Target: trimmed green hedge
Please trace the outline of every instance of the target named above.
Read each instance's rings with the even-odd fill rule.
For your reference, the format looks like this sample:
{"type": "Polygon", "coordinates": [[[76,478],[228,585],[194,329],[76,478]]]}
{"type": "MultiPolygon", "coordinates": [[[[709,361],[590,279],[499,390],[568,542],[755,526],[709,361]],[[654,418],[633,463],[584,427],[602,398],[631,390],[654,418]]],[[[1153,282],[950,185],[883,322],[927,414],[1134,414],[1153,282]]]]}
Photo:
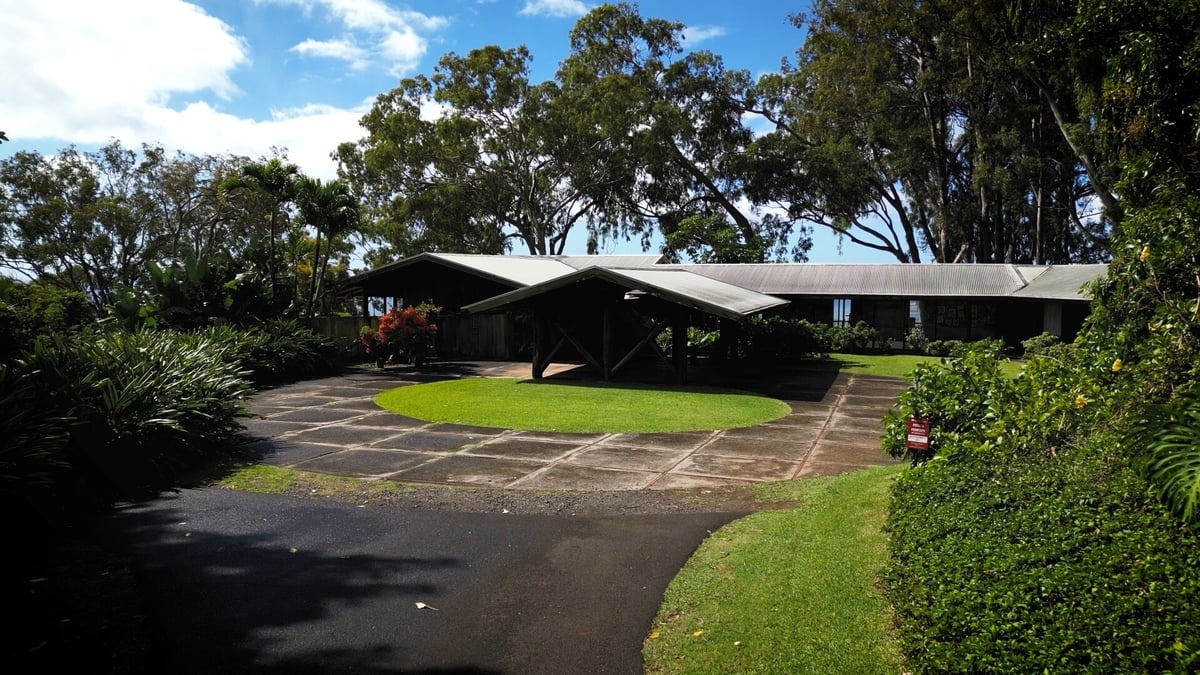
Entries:
{"type": "Polygon", "coordinates": [[[901,396],[897,412],[886,419],[884,448],[915,463],[895,485],[889,521],[891,559],[886,576],[887,591],[897,611],[901,641],[915,670],[930,672],[1194,672],[1200,665],[1200,534],[1174,517],[1142,475],[1124,443],[1126,422],[1114,421],[1105,397],[1119,388],[1122,369],[1106,354],[1072,347],[1058,351],[1058,359],[1033,358],[1016,380],[1001,375],[993,352],[968,352],[937,367],[918,368],[913,387],[901,396]],[[933,419],[933,452],[914,454],[904,449],[904,420],[910,413],[933,419]]]}
{"type": "Polygon", "coordinates": [[[1200,647],[1200,535],[1173,519],[1142,478],[1109,451],[1111,439],[1099,438],[1088,446],[1052,455],[1041,452],[992,459],[965,455],[930,462],[908,471],[895,486],[889,521],[891,560],[886,577],[889,596],[897,610],[902,644],[917,672],[1088,672],[1105,673],[1194,672],[1200,647]]]}

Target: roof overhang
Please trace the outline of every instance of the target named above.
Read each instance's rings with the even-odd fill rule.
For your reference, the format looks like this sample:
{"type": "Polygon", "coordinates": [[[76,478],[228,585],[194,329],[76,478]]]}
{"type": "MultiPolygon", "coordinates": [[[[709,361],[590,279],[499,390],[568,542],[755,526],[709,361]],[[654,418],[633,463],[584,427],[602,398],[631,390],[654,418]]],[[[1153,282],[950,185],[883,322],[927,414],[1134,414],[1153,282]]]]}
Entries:
{"type": "Polygon", "coordinates": [[[734,320],[787,304],[787,300],[754,291],[679,269],[622,269],[599,267],[588,267],[568,275],[499,295],[464,307],[467,312],[483,312],[525,302],[542,295],[590,280],[599,279],[630,291],[638,291],[674,304],[694,309],[711,315],[734,320]]]}

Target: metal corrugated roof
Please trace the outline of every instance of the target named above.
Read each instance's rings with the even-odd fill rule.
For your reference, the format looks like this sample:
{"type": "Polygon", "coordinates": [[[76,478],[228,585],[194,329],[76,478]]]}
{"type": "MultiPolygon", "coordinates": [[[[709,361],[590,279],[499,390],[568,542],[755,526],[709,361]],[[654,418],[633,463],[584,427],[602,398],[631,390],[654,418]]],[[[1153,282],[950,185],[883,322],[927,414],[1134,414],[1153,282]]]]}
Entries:
{"type": "Polygon", "coordinates": [[[469,305],[462,309],[472,312],[487,311],[529,299],[548,292],[590,279],[603,279],[629,290],[637,290],[682,305],[727,318],[736,319],[785,304],[787,301],[683,270],[666,268],[640,269],[616,269],[592,266],[563,277],[513,291],[469,305]]]}
{"type": "MultiPolygon", "coordinates": [[[[1064,268],[1019,266],[1004,264],[801,263],[757,264],[678,265],[674,267],[763,293],[782,295],[806,295],[836,297],[1006,297],[1010,296],[1080,298],[1080,295],[1056,295],[1018,294],[1043,279],[1053,270],[1071,269],[1076,271],[1056,278],[1068,279],[1065,284],[1076,278],[1090,279],[1098,275],[1094,269],[1074,270],[1104,266],[1068,266],[1064,268]]],[[[1058,291],[1060,283],[1045,285],[1058,291]]]]}
{"type": "MultiPolygon", "coordinates": [[[[746,291],[770,295],[802,295],[845,298],[862,297],[932,298],[941,297],[1014,297],[1034,299],[1084,300],[1081,286],[1106,274],[1106,265],[1039,266],[998,264],[812,263],[716,264],[700,265],[660,265],[658,255],[532,256],[422,253],[348,279],[348,287],[421,261],[432,261],[517,288],[541,284],[591,268],[620,270],[628,275],[638,272],[682,271],[746,291]]],[[[655,277],[668,285],[658,290],[688,294],[689,284],[673,277],[655,277]]],[[[722,293],[714,286],[707,290],[719,297],[722,293]]]]}
{"type": "Polygon", "coordinates": [[[532,285],[556,278],[590,266],[632,268],[652,267],[661,259],[660,255],[608,255],[540,256],[467,254],[424,252],[374,269],[351,278],[344,284],[352,288],[356,282],[362,282],[423,261],[437,262],[515,287],[532,285]]]}
{"type": "Polygon", "coordinates": [[[573,272],[574,268],[555,257],[543,256],[525,256],[431,253],[429,257],[469,271],[522,286],[537,284],[573,272]]]}
{"type": "Polygon", "coordinates": [[[1038,299],[1081,300],[1089,299],[1082,287],[1086,284],[1102,277],[1107,273],[1108,268],[1107,264],[1087,264],[1085,265],[1071,265],[1042,268],[1042,273],[1030,279],[1028,285],[1014,293],[1014,297],[1038,299]]]}
{"type": "Polygon", "coordinates": [[[598,266],[610,268],[647,268],[656,266],[663,256],[657,254],[607,254],[597,255],[559,256],[558,259],[576,269],[581,269],[591,266],[598,266]]]}

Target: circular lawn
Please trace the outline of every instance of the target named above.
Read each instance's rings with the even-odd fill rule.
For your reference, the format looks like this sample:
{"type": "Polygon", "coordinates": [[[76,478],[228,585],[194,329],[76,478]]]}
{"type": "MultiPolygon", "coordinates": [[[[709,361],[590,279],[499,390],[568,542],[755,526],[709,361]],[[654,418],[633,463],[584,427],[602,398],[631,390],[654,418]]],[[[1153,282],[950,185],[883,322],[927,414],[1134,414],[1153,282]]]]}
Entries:
{"type": "Polygon", "coordinates": [[[606,433],[636,433],[711,430],[750,426],[781,417],[791,412],[788,405],[773,398],[737,390],[627,384],[587,383],[559,383],[513,378],[488,378],[453,380],[399,387],[379,394],[374,401],[384,409],[422,420],[535,431],[606,433]]]}

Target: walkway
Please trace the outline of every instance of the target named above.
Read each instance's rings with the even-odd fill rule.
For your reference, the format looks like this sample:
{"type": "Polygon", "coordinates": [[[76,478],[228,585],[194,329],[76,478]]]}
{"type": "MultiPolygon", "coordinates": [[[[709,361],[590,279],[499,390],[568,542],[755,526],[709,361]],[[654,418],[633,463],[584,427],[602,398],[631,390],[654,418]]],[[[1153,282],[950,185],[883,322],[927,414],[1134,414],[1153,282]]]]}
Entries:
{"type": "MultiPolygon", "coordinates": [[[[825,475],[896,462],[880,452],[880,422],[905,386],[903,380],[818,370],[742,374],[742,382],[722,381],[725,385],[758,390],[787,402],[793,410],[788,416],[753,427],[685,433],[612,434],[573,434],[509,430],[427,422],[380,410],[372,400],[377,393],[399,386],[451,377],[480,376],[528,376],[529,364],[502,363],[442,364],[424,374],[405,369],[360,369],[341,376],[283,386],[256,394],[248,408],[258,416],[245,424],[263,463],[316,472],[408,482],[540,490],[615,490],[700,488],[825,475]]],[[[555,365],[546,375],[570,376],[570,366],[555,365]]]]}

